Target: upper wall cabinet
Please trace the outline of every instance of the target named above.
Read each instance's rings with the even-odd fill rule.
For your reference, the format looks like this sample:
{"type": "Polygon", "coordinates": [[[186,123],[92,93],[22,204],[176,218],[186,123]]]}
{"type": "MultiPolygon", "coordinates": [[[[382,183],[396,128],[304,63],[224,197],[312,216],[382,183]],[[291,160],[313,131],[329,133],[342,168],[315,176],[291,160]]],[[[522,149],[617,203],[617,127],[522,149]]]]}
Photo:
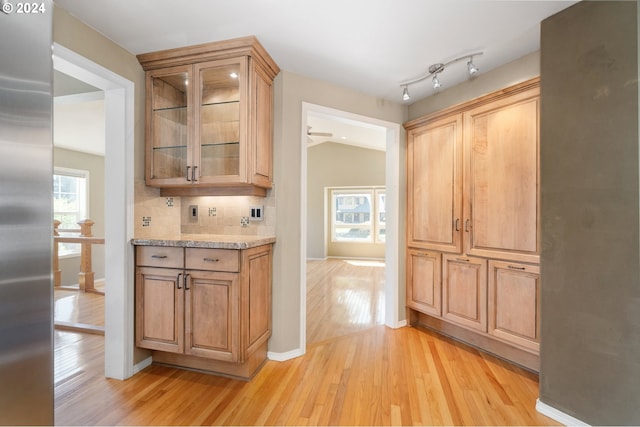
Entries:
{"type": "Polygon", "coordinates": [[[233,195],[252,195],[265,196],[272,183],[272,129],[273,80],[279,72],[279,68],[257,40],[254,36],[138,55],[138,59],[146,72],[146,144],[145,175],[147,186],[160,187],[162,196],[233,195]]]}

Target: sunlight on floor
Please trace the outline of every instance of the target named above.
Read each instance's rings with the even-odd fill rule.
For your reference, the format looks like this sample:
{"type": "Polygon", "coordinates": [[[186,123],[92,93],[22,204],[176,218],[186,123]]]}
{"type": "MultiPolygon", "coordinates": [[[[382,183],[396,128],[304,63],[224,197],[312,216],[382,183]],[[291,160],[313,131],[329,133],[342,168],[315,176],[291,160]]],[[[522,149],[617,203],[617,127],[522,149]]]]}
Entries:
{"type": "Polygon", "coordinates": [[[348,263],[355,266],[380,267],[385,267],[385,262],[383,261],[369,260],[344,260],[344,262],[348,263]]]}

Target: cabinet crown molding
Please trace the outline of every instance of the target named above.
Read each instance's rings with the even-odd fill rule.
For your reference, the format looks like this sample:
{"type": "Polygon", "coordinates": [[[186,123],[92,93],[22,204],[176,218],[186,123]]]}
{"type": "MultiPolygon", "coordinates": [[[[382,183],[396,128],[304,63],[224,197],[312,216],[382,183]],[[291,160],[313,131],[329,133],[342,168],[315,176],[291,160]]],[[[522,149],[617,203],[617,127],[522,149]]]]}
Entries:
{"type": "Polygon", "coordinates": [[[434,120],[443,117],[460,112],[502,99],[523,92],[540,87],[540,77],[536,77],[517,84],[501,89],[479,97],[454,105],[445,109],[441,110],[425,115],[419,117],[403,124],[405,130],[410,130],[416,128],[434,120]]]}
{"type": "Polygon", "coordinates": [[[137,55],[137,58],[145,71],[172,66],[182,65],[213,60],[232,58],[240,56],[248,56],[260,64],[263,69],[267,72],[272,80],[281,70],[259,41],[256,36],[251,35],[244,37],[195,45],[186,47],[182,47],[159,51],[146,53],[137,55]]]}

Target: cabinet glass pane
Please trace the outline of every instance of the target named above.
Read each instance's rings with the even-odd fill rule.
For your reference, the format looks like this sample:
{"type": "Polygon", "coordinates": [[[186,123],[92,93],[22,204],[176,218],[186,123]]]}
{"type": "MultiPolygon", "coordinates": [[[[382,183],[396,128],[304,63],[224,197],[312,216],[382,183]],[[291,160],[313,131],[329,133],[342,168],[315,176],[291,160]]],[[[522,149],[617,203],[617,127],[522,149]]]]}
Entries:
{"type": "Polygon", "coordinates": [[[241,72],[239,63],[203,69],[200,74],[201,82],[200,123],[200,175],[205,176],[239,175],[240,113],[240,81],[244,76],[241,72]]]}
{"type": "Polygon", "coordinates": [[[186,72],[173,75],[152,77],[152,156],[153,160],[152,169],[152,178],[173,178],[185,175],[187,163],[187,100],[188,75],[186,72]]]}

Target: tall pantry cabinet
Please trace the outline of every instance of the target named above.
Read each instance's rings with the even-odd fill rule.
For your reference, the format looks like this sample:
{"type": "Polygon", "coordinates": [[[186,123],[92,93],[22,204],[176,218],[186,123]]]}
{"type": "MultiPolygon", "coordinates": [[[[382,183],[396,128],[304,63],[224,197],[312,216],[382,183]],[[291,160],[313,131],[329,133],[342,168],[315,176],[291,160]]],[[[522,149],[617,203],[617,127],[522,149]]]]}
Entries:
{"type": "Polygon", "coordinates": [[[537,78],[406,123],[407,141],[407,299],[411,320],[462,340],[534,370],[538,370],[540,285],[539,274],[540,236],[539,225],[539,80],[537,78]]]}

